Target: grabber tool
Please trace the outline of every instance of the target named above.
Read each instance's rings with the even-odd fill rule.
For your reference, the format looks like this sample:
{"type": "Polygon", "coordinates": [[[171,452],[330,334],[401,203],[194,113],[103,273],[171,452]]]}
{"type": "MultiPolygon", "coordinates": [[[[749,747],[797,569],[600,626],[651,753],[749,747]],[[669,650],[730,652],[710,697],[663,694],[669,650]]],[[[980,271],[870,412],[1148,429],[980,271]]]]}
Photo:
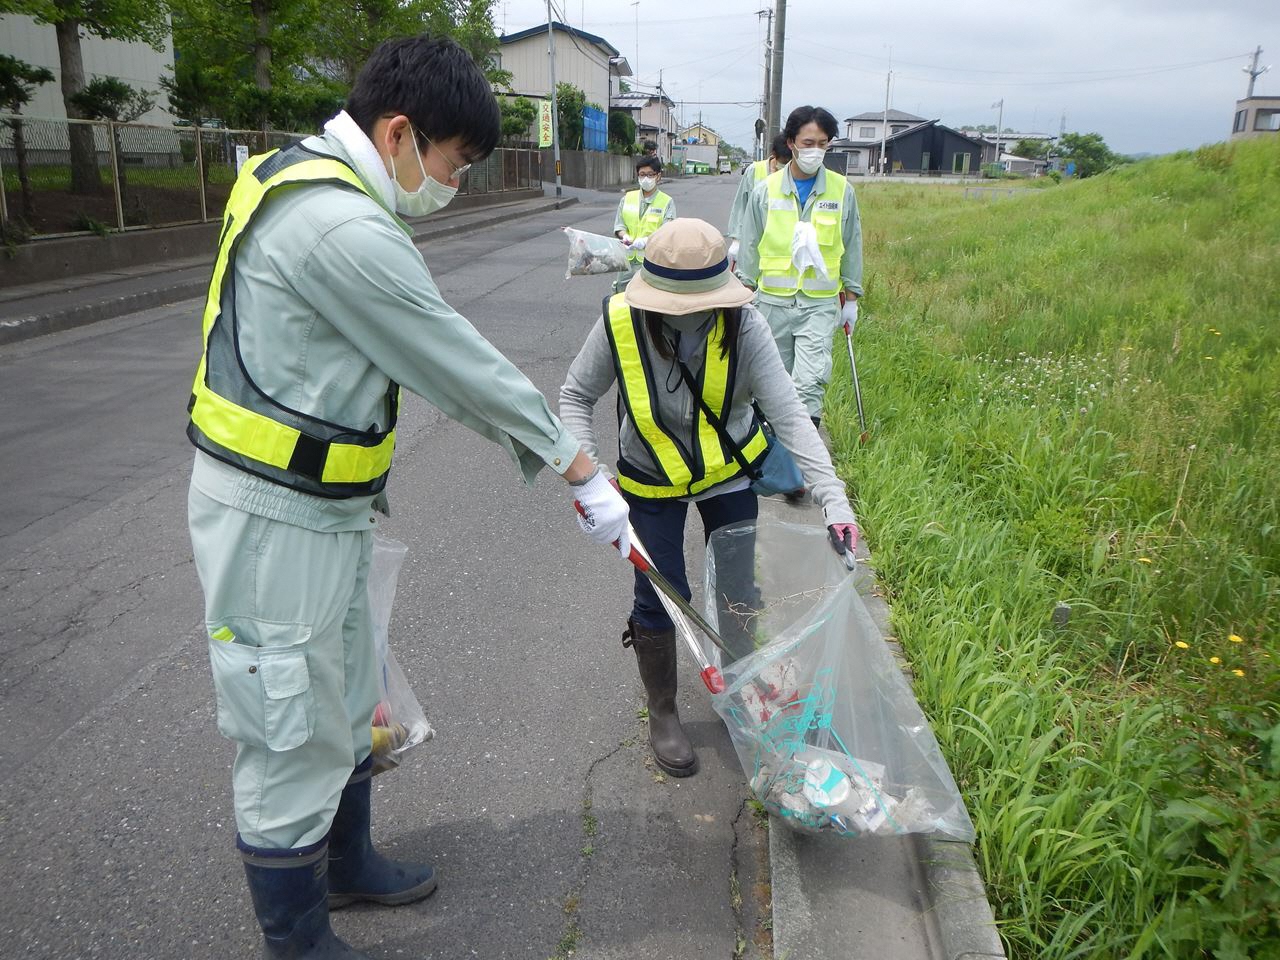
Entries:
{"type": "MultiPolygon", "coordinates": [[[[720,669],[710,662],[688,626],[691,621],[726,655],[732,656],[718,632],[656,568],[632,527],[627,525],[631,548],[627,558],[653,585],[660,601],[671,617],[677,633],[682,639],[698,666],[700,678],[711,694],[723,693],[726,687],[720,669]]],[[[581,505],[575,501],[575,508],[583,514],[581,505]]],[[[614,541],[615,548],[619,547],[619,541],[614,541]]]]}
{"type": "MultiPolygon", "coordinates": [[[[855,397],[861,432],[859,439],[860,444],[865,444],[869,437],[865,418],[856,363],[852,343],[853,328],[849,322],[845,321],[843,325],[850,364],[852,381],[855,392],[855,397]]],[[[840,300],[842,307],[846,298],[841,292],[840,300]]]]}

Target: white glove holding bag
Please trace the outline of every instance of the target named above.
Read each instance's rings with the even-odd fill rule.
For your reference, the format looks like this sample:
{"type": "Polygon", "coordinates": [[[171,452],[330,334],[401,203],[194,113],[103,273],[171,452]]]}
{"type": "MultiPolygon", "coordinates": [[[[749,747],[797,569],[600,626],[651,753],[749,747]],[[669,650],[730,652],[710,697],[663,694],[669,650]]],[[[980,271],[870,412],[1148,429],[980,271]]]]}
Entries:
{"type": "Polygon", "coordinates": [[[631,249],[635,251],[643,251],[647,243],[647,237],[641,237],[632,241],[631,245],[631,249]]]}
{"type": "Polygon", "coordinates": [[[585,484],[571,487],[579,508],[578,522],[583,531],[596,543],[607,545],[617,542],[619,551],[624,558],[630,555],[629,528],[629,506],[618,490],[610,481],[603,472],[598,470],[585,484]]]}
{"type": "Polygon", "coordinates": [[[848,325],[849,330],[852,331],[856,325],[858,317],[858,304],[856,298],[848,297],[841,309],[841,318],[843,323],[848,325]]]}
{"type": "Polygon", "coordinates": [[[727,255],[730,261],[733,262],[737,260],[740,248],[739,240],[735,239],[729,244],[727,255]]]}

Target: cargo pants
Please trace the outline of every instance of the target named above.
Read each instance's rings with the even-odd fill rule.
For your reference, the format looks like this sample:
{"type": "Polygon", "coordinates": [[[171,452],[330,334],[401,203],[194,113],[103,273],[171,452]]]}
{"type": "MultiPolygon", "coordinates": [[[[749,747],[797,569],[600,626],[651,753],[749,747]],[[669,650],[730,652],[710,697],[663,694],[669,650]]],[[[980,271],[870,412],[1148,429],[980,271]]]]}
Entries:
{"type": "Polygon", "coordinates": [[[236,743],[233,783],[237,827],[245,842],[255,847],[285,849],[312,844],[326,837],[350,772],[371,752],[371,720],[379,693],[367,589],[373,539],[371,530],[320,532],[240,510],[211,499],[193,488],[188,495],[189,525],[196,567],[204,590],[206,625],[220,732],[236,743]]]}
{"type": "Polygon", "coordinates": [[[840,305],[838,297],[812,298],[797,294],[788,304],[773,303],[760,296],[755,305],[770,326],[785,368],[791,376],[799,396],[812,418],[822,416],[824,392],[832,371],[833,333],[840,324],[840,305]]]}

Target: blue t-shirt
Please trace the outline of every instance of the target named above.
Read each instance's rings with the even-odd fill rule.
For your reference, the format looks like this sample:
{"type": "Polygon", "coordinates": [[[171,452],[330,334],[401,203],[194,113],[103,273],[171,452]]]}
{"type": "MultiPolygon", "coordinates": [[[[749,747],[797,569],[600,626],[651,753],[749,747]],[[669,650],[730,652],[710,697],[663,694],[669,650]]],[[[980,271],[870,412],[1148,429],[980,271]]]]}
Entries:
{"type": "Polygon", "coordinates": [[[802,211],[807,202],[816,180],[816,175],[807,179],[792,178],[796,188],[800,207],[802,211]]]}

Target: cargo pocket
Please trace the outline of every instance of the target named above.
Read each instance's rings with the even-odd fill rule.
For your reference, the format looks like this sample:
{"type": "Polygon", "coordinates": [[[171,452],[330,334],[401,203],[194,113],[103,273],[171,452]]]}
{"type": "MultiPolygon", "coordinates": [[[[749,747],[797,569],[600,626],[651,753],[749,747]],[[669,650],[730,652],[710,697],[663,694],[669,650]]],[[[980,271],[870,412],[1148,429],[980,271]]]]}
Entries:
{"type": "Polygon", "coordinates": [[[209,652],[217,700],[217,727],[224,736],[241,743],[277,751],[289,751],[307,742],[314,732],[314,702],[307,659],[307,645],[311,629],[304,624],[276,622],[234,617],[210,630],[209,652]]]}

